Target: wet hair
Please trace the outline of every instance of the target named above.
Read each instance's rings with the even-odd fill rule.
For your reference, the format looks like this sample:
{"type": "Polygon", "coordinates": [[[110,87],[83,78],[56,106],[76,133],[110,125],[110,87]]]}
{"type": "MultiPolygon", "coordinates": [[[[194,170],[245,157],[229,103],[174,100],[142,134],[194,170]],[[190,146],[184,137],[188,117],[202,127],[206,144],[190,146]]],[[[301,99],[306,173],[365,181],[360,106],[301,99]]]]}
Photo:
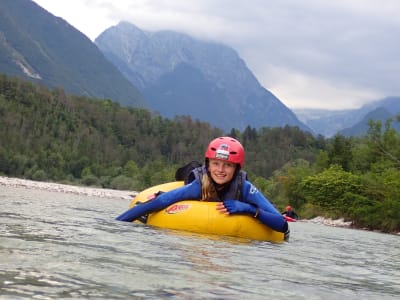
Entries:
{"type": "Polygon", "coordinates": [[[203,174],[201,181],[202,185],[202,189],[201,193],[202,195],[201,200],[204,201],[212,201],[218,199],[218,196],[213,183],[210,177],[207,172],[206,174],[203,174]]]}

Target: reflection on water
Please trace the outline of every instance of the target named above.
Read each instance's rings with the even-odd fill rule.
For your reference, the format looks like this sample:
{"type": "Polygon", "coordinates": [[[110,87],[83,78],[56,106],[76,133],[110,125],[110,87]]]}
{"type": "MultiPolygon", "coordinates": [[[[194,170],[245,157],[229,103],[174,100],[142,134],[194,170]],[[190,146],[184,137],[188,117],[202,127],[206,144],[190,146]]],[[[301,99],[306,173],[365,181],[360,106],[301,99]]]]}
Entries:
{"type": "Polygon", "coordinates": [[[277,244],[157,229],[138,224],[118,222],[113,219],[128,207],[128,201],[119,199],[108,199],[0,186],[0,299],[53,299],[65,298],[120,299],[155,299],[264,299],[268,297],[276,299],[336,299],[345,297],[349,299],[398,299],[400,295],[400,241],[398,236],[297,222],[291,224],[291,239],[289,243],[277,244]]]}

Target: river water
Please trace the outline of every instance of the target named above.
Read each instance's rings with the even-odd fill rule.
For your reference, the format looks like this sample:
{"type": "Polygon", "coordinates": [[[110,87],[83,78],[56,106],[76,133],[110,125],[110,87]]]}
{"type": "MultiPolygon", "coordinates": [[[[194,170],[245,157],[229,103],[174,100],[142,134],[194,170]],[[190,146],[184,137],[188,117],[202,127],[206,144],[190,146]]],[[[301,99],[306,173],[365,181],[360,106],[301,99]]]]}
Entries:
{"type": "Polygon", "coordinates": [[[23,188],[0,186],[0,299],[271,299],[400,299],[400,240],[399,236],[299,222],[290,224],[291,232],[290,242],[276,244],[200,235],[152,228],[144,225],[114,221],[114,217],[128,208],[129,200],[103,198],[23,188]]]}

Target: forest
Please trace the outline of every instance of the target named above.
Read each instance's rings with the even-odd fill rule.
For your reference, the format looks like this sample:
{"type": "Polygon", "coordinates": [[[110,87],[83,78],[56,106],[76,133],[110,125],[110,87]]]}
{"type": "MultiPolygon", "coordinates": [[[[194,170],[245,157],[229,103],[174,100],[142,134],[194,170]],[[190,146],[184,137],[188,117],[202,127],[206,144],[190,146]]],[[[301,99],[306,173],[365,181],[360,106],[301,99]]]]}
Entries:
{"type": "Polygon", "coordinates": [[[257,129],[249,127],[242,131],[232,128],[229,133],[187,116],[177,116],[173,119],[162,118],[159,114],[144,109],[122,106],[108,99],[93,99],[81,96],[68,95],[60,88],[50,89],[18,78],[0,75],[0,175],[37,180],[137,191],[158,184],[174,180],[176,169],[193,160],[202,162],[205,149],[210,140],[220,135],[229,135],[241,141],[246,151],[245,169],[250,179],[271,201],[281,211],[289,203],[303,219],[318,216],[341,218],[353,222],[354,227],[387,232],[400,232],[400,135],[392,126],[393,122],[400,122],[400,116],[383,124],[371,119],[368,133],[361,137],[346,137],[338,135],[328,139],[321,136],[315,136],[296,127],[272,128],[265,127],[257,129]]]}

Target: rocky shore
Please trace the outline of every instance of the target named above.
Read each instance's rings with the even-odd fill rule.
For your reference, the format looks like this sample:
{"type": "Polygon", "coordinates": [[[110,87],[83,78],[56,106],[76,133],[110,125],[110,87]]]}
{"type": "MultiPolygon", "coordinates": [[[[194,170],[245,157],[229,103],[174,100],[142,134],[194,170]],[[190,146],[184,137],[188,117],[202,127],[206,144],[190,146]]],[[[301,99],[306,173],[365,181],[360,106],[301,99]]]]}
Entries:
{"type": "Polygon", "coordinates": [[[78,186],[63,184],[56,183],[35,181],[23,179],[15,178],[4,177],[0,176],[0,186],[21,187],[31,189],[35,189],[51,191],[55,192],[70,193],[81,195],[93,196],[105,198],[131,199],[137,193],[133,191],[127,191],[108,189],[96,188],[92,187],[78,186]]]}
{"type": "Polygon", "coordinates": [[[329,218],[318,217],[308,220],[307,221],[307,222],[312,223],[321,224],[329,226],[338,227],[351,227],[352,223],[351,221],[346,222],[343,218],[337,219],[336,220],[329,218]]]}

